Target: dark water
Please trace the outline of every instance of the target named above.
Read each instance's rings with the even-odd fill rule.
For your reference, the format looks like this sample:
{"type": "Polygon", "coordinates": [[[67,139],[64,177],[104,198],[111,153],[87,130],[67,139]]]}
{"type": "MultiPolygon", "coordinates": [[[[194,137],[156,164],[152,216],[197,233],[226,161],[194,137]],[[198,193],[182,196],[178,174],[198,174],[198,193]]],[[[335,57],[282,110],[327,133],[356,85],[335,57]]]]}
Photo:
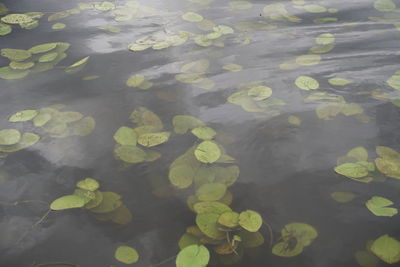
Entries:
{"type": "MultiPolygon", "coordinates": [[[[73,193],[76,182],[85,177],[94,177],[105,190],[119,193],[134,216],[132,222],[124,226],[95,220],[87,211],[73,210],[52,213],[41,223],[30,231],[20,243],[16,243],[46,211],[48,206],[38,203],[0,206],[0,265],[6,267],[27,267],[46,262],[69,262],[83,266],[124,266],[114,259],[114,249],[121,244],[136,247],[141,257],[136,266],[150,266],[179,253],[178,241],[187,226],[193,225],[195,216],[186,206],[187,193],[175,189],[162,196],[153,194],[156,183],[168,188],[168,169],[171,162],[198,141],[194,136],[173,134],[168,142],[157,148],[163,154],[158,161],[136,164],[124,169],[113,156],[115,130],[128,123],[129,114],[136,108],[143,106],[159,115],[167,131],[173,132],[172,119],[175,115],[191,115],[200,119],[222,136],[219,140],[229,154],[236,158],[240,171],[240,178],[230,189],[234,198],[231,206],[238,211],[249,209],[258,211],[272,226],[276,239],[284,225],[291,222],[304,222],[318,229],[318,238],[297,257],[283,258],[272,255],[266,228],[260,230],[267,240],[262,246],[247,254],[235,266],[357,267],[354,252],[365,249],[366,242],[385,234],[400,238],[400,217],[376,217],[363,204],[374,195],[382,196],[392,200],[397,208],[400,203],[400,182],[389,177],[383,182],[361,183],[335,173],[336,159],[355,147],[363,146],[373,155],[376,146],[383,145],[400,151],[400,109],[390,102],[372,97],[372,91],[378,89],[396,99],[395,91],[385,81],[397,71],[400,35],[394,26],[396,21],[376,21],[369,18],[398,13],[374,10],[372,1],[317,1],[313,3],[340,10],[336,13],[311,13],[294,7],[291,1],[251,1],[252,9],[233,11],[226,0],[216,0],[208,5],[200,5],[182,0],[141,2],[156,9],[156,14],[143,16],[122,22],[115,22],[111,12],[90,10],[55,21],[47,21],[48,13],[39,20],[39,27],[24,31],[15,25],[11,34],[0,37],[0,48],[26,49],[47,42],[67,42],[71,44],[66,58],[54,69],[15,80],[0,79],[0,129],[15,128],[34,131],[34,126],[15,126],[6,119],[19,110],[41,108],[60,103],[66,105],[66,110],[78,111],[96,120],[96,128],[89,136],[75,136],[58,139],[45,136],[32,147],[10,154],[0,161],[3,180],[0,185],[0,200],[4,203],[25,200],[40,200],[49,203],[60,196],[73,193]],[[197,12],[217,24],[230,25],[236,32],[227,36],[224,47],[202,47],[189,40],[182,45],[159,50],[148,49],[140,52],[129,51],[126,46],[138,39],[156,32],[174,32],[182,30],[201,34],[195,23],[182,20],[180,15],[189,10],[197,12]],[[317,91],[345,97],[346,102],[360,104],[368,121],[340,114],[329,120],[318,119],[315,110],[319,103],[303,100],[311,91],[300,90],[293,82],[300,75],[311,76],[319,81],[321,87],[317,91]],[[273,90],[273,95],[287,103],[277,112],[248,112],[226,100],[238,89],[238,85],[260,79],[273,90]],[[314,39],[321,33],[332,33],[335,37],[335,46],[332,51],[323,54],[319,64],[288,70],[279,69],[280,64],[305,54],[315,43],[314,39]],[[206,76],[215,82],[214,88],[206,90],[178,81],[174,78],[182,64],[204,58],[211,62],[206,76]],[[264,5],[283,2],[290,14],[302,18],[302,22],[271,21],[263,11],[264,5]],[[127,87],[125,83],[129,75],[141,73],[155,84],[149,90],[127,87]],[[329,195],[336,191],[352,191],[358,197],[347,204],[336,203],[329,195]],[[61,67],[69,65],[86,56],[91,56],[83,71],[67,75],[61,67]],[[241,30],[234,27],[241,22],[264,23],[278,27],[268,30],[241,30]],[[342,77],[354,82],[344,86],[331,86],[327,80],[333,77],[342,77]],[[239,64],[244,68],[238,72],[225,71],[222,66],[232,63],[239,64]],[[316,24],[312,20],[323,17],[337,17],[338,21],[316,24]],[[97,28],[110,25],[120,27],[122,32],[112,33],[97,28]],[[303,122],[298,126],[287,123],[290,115],[298,116],[303,122]],[[57,22],[66,23],[66,29],[54,30],[50,26],[57,22]],[[250,44],[242,45],[236,39],[241,36],[251,39],[250,44]],[[98,79],[85,81],[82,77],[98,74],[98,79]]],[[[3,2],[13,14],[33,11],[52,12],[75,8],[79,1],[16,0],[3,2]]],[[[9,60],[1,58],[0,66],[6,66],[9,60]]],[[[126,1],[115,1],[115,5],[124,5],[126,1]]],[[[175,266],[174,260],[162,266],[175,266]]]]}

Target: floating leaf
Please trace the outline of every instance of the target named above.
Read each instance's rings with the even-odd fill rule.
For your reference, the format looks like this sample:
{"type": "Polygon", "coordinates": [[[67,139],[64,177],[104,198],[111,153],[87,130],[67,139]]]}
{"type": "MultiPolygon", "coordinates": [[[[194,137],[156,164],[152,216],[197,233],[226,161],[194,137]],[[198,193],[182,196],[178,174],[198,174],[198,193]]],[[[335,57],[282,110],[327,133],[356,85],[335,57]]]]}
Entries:
{"type": "Polygon", "coordinates": [[[95,198],[89,201],[84,207],[86,209],[92,209],[100,205],[103,200],[103,196],[102,192],[98,191],[93,192],[95,193],[95,198]]]}
{"type": "Polygon", "coordinates": [[[66,24],[62,23],[56,23],[54,24],[50,27],[54,30],[60,30],[65,28],[66,26],[66,24]]]}
{"type": "Polygon", "coordinates": [[[360,164],[354,163],[345,163],[335,167],[334,171],[340,174],[351,178],[360,178],[364,177],[368,175],[368,169],[364,166],[360,164]]]}
{"type": "Polygon", "coordinates": [[[16,70],[9,67],[1,67],[0,70],[0,78],[5,79],[9,79],[11,80],[16,79],[20,79],[25,77],[29,74],[29,70],[16,70]]]}
{"type": "Polygon", "coordinates": [[[349,151],[346,155],[346,156],[354,158],[358,160],[359,161],[367,161],[368,159],[368,151],[363,147],[357,147],[349,151]]]}
{"type": "Polygon", "coordinates": [[[226,227],[230,228],[234,228],[238,226],[239,224],[239,214],[235,212],[229,211],[220,215],[219,220],[218,218],[218,223],[226,227]]]}
{"type": "Polygon", "coordinates": [[[10,122],[22,122],[31,120],[39,113],[35,110],[22,110],[10,116],[8,120],[10,122]]]}
{"type": "Polygon", "coordinates": [[[136,146],[137,140],[137,135],[134,129],[128,127],[122,126],[124,127],[120,127],[114,135],[113,137],[116,142],[122,145],[127,145],[136,146]]]}
{"type": "Polygon", "coordinates": [[[331,44],[335,42],[335,38],[333,34],[329,33],[325,33],[318,35],[316,38],[316,43],[322,45],[326,45],[331,44]]]}
{"type": "Polygon", "coordinates": [[[84,68],[88,61],[90,57],[88,56],[76,62],[69,66],[65,69],[65,72],[70,74],[78,72],[84,68]]]}
{"type": "Polygon", "coordinates": [[[3,129],[5,130],[0,130],[0,145],[13,145],[19,142],[21,138],[21,134],[18,130],[14,129],[3,129]]]}
{"type": "Polygon", "coordinates": [[[259,101],[264,100],[268,98],[272,95],[272,89],[268,87],[264,86],[257,86],[252,88],[247,92],[248,96],[253,98],[254,100],[259,101]]]}
{"type": "Polygon", "coordinates": [[[379,171],[389,177],[394,178],[400,179],[400,160],[396,158],[376,158],[375,161],[376,166],[379,171]]]}
{"type": "Polygon", "coordinates": [[[242,66],[237,64],[227,64],[229,65],[224,65],[223,68],[224,70],[228,70],[233,72],[237,72],[242,70],[242,66]]]}
{"type": "Polygon", "coordinates": [[[188,12],[182,15],[182,19],[183,19],[190,22],[201,22],[204,18],[200,14],[193,12],[188,12]]]}
{"type": "Polygon", "coordinates": [[[300,76],[296,78],[295,83],[297,87],[303,90],[314,90],[319,88],[319,82],[313,78],[308,76],[300,76]]]}
{"type": "Polygon", "coordinates": [[[8,24],[17,24],[30,23],[33,21],[32,17],[29,16],[25,14],[9,14],[1,18],[1,21],[8,24]]]}
{"type": "Polygon", "coordinates": [[[301,124],[301,120],[300,118],[296,116],[290,115],[288,118],[288,122],[293,125],[299,126],[301,124]]]}
{"type": "Polygon", "coordinates": [[[143,107],[139,107],[132,112],[129,118],[133,123],[137,123],[140,126],[152,126],[154,131],[158,131],[162,129],[163,128],[163,124],[160,118],[153,112],[143,107]]]}
{"type": "Polygon", "coordinates": [[[75,195],[65,195],[67,196],[63,196],[55,200],[51,203],[50,208],[53,210],[62,210],[76,208],[80,208],[84,206],[85,205],[85,201],[82,197],[75,195]]]}
{"type": "Polygon", "coordinates": [[[197,138],[205,140],[210,140],[214,138],[217,133],[211,128],[210,127],[200,126],[202,127],[197,127],[193,129],[191,131],[197,138]]]}
{"type": "Polygon", "coordinates": [[[182,115],[176,115],[178,116],[174,116],[173,121],[174,131],[179,134],[185,134],[188,130],[195,129],[193,128],[204,126],[204,123],[200,120],[192,116],[182,115]]]}
{"type": "Polygon", "coordinates": [[[210,213],[221,214],[225,212],[229,212],[232,211],[230,207],[225,204],[220,202],[210,201],[206,201],[204,202],[200,202],[196,203],[193,205],[193,209],[196,213],[201,214],[206,213],[210,213]]]}
{"type": "Polygon", "coordinates": [[[101,203],[97,206],[89,210],[92,212],[97,213],[107,213],[112,211],[116,209],[122,205],[122,202],[120,201],[121,197],[119,194],[112,192],[102,192],[103,199],[101,203]]]}
{"type": "Polygon", "coordinates": [[[4,36],[12,32],[12,27],[9,25],[2,23],[0,23],[0,36],[4,36]]]}
{"type": "Polygon", "coordinates": [[[296,239],[293,239],[292,243],[290,243],[286,241],[282,241],[275,244],[272,249],[272,253],[275,255],[282,257],[293,257],[298,255],[302,253],[303,249],[303,247],[301,244],[297,243],[296,239]]]}
{"type": "Polygon", "coordinates": [[[85,178],[85,179],[78,182],[77,182],[76,186],[79,188],[86,190],[92,191],[96,191],[99,187],[100,186],[98,182],[95,179],[91,178],[85,178]]]}
{"type": "Polygon", "coordinates": [[[223,184],[219,183],[206,183],[199,187],[196,192],[196,195],[200,201],[216,201],[220,199],[225,195],[227,187],[223,184]]]}
{"type": "Polygon", "coordinates": [[[396,263],[400,261],[400,242],[397,240],[387,235],[383,235],[377,239],[372,243],[371,248],[370,248],[373,253],[382,260],[387,263],[392,264],[396,263]]]}
{"type": "Polygon", "coordinates": [[[153,147],[164,143],[168,141],[170,134],[169,132],[161,132],[157,133],[146,133],[139,136],[138,140],[137,140],[140,145],[147,147],[153,147]]]}
{"type": "Polygon", "coordinates": [[[214,27],[213,26],[213,30],[216,32],[220,32],[220,33],[225,35],[226,34],[233,34],[234,32],[234,31],[231,27],[224,25],[218,25],[214,27]]]}
{"type": "Polygon", "coordinates": [[[0,151],[2,152],[6,152],[10,153],[11,152],[15,152],[23,149],[33,145],[39,141],[41,137],[33,133],[24,133],[18,143],[13,145],[0,145],[0,151]]]}
{"type": "Polygon", "coordinates": [[[131,264],[135,263],[139,260],[139,256],[137,252],[134,248],[127,246],[119,246],[116,250],[114,255],[117,260],[123,263],[127,264],[131,264]]]}
{"type": "Polygon", "coordinates": [[[219,240],[224,239],[225,235],[225,233],[219,230],[219,227],[217,223],[218,219],[220,215],[219,214],[211,213],[201,213],[203,214],[198,214],[196,217],[196,223],[202,233],[211,238],[219,240]]]}
{"type": "Polygon", "coordinates": [[[104,1],[100,3],[94,5],[95,9],[101,11],[109,11],[115,9],[116,7],[114,3],[108,1],[104,1]]]}
{"type": "Polygon", "coordinates": [[[36,54],[48,52],[52,50],[57,47],[57,43],[55,42],[51,42],[53,43],[46,43],[38,45],[33,47],[28,50],[31,54],[36,54]]]}
{"type": "Polygon", "coordinates": [[[195,244],[186,247],[179,252],[176,259],[176,267],[205,267],[208,265],[210,258],[210,254],[208,250],[205,246],[201,245],[197,245],[195,244]]]}
{"type": "Polygon", "coordinates": [[[396,4],[391,0],[376,0],[374,3],[374,8],[378,10],[378,11],[385,12],[392,11],[396,9],[396,4]]]}
{"type": "Polygon", "coordinates": [[[218,160],[221,156],[221,151],[219,147],[215,142],[209,141],[203,141],[203,142],[199,144],[196,148],[194,152],[195,157],[201,162],[206,163],[212,163],[218,160]]]}
{"type": "Polygon", "coordinates": [[[135,75],[130,76],[127,81],[127,83],[126,81],[127,86],[132,87],[137,87],[144,82],[145,78],[143,75],[139,74],[135,74],[135,75]]]}
{"type": "Polygon", "coordinates": [[[332,78],[327,81],[332,85],[337,86],[343,86],[353,83],[352,81],[342,78],[332,78]]]}
{"type": "Polygon", "coordinates": [[[26,60],[30,58],[31,57],[31,53],[29,51],[20,49],[16,49],[4,48],[5,49],[1,49],[1,56],[5,57],[13,61],[17,61],[18,62],[26,60]]]}
{"type": "Polygon", "coordinates": [[[351,201],[355,198],[356,198],[356,194],[355,194],[351,192],[333,192],[332,194],[331,192],[331,197],[336,201],[340,203],[347,203],[351,201]]]}
{"type": "Polygon", "coordinates": [[[399,211],[395,208],[387,207],[394,204],[392,201],[386,198],[378,196],[374,196],[364,204],[366,205],[366,206],[374,215],[379,216],[386,216],[391,217],[397,214],[399,211]]]}
{"type": "Polygon", "coordinates": [[[309,5],[304,5],[303,8],[307,11],[311,13],[322,13],[327,12],[327,9],[325,7],[315,4],[307,4],[309,5]]]}
{"type": "Polygon", "coordinates": [[[321,56],[320,55],[308,54],[307,55],[303,55],[296,58],[296,63],[300,65],[306,66],[310,66],[318,64],[321,60],[321,56]]]}
{"type": "Polygon", "coordinates": [[[52,53],[48,53],[41,56],[38,60],[38,62],[42,63],[49,62],[50,62],[54,60],[58,57],[58,53],[54,52],[50,52],[52,53]]]}
{"type": "Polygon", "coordinates": [[[247,210],[245,211],[240,213],[239,220],[239,225],[249,232],[257,232],[260,228],[262,224],[262,218],[259,213],[256,212],[251,210],[247,210]]]}
{"type": "Polygon", "coordinates": [[[11,61],[9,65],[11,69],[18,70],[26,70],[31,68],[36,64],[33,62],[29,62],[31,61],[25,62],[21,62],[11,61]]]}
{"type": "Polygon", "coordinates": [[[114,149],[114,153],[117,158],[128,163],[139,163],[145,161],[146,155],[147,157],[146,152],[139,148],[135,146],[127,145],[123,145],[119,146],[119,145],[114,149]]]}
{"type": "Polygon", "coordinates": [[[200,243],[199,238],[189,233],[184,233],[180,239],[178,243],[178,245],[181,250],[187,247],[187,246],[194,245],[200,245],[200,243]]]}
{"type": "Polygon", "coordinates": [[[229,4],[230,7],[235,10],[244,10],[249,9],[253,6],[251,2],[247,1],[243,1],[241,0],[239,1],[231,1],[229,4]]]}

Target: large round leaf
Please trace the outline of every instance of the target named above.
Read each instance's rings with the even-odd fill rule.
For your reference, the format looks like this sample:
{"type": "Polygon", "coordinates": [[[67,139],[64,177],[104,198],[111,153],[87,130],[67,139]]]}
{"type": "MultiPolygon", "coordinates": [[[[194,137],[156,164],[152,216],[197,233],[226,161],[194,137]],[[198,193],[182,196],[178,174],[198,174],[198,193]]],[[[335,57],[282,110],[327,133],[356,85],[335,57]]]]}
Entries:
{"type": "Polygon", "coordinates": [[[383,235],[373,242],[370,249],[377,256],[382,260],[387,263],[392,264],[396,263],[400,261],[400,242],[397,240],[387,235],[383,235]]]}
{"type": "Polygon", "coordinates": [[[197,245],[195,244],[186,247],[179,252],[176,259],[176,267],[206,267],[209,262],[210,258],[210,254],[208,250],[205,246],[201,245],[197,245]]]}
{"type": "Polygon", "coordinates": [[[221,156],[221,151],[219,147],[215,142],[209,141],[203,141],[203,142],[199,144],[196,148],[194,152],[195,157],[201,162],[206,163],[212,163],[218,160],[221,156]]]}
{"type": "Polygon", "coordinates": [[[257,232],[260,228],[262,224],[262,218],[260,214],[254,211],[250,210],[246,210],[246,211],[240,213],[239,218],[239,225],[249,232],[257,232]]]}

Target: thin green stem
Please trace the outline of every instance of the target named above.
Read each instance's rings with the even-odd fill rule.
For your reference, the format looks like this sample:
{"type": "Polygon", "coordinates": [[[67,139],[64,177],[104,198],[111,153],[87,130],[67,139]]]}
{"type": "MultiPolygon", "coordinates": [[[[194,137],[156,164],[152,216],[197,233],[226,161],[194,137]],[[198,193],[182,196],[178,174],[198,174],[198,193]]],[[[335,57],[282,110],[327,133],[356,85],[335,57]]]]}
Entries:
{"type": "Polygon", "coordinates": [[[79,267],[79,265],[77,264],[66,262],[49,262],[47,263],[43,263],[35,265],[32,266],[35,267],[40,267],[56,265],[66,266],[70,266],[79,267]]]}
{"type": "Polygon", "coordinates": [[[21,243],[24,238],[36,227],[41,223],[47,218],[51,211],[51,209],[47,210],[45,214],[36,222],[18,239],[16,243],[17,245],[21,243]]]}

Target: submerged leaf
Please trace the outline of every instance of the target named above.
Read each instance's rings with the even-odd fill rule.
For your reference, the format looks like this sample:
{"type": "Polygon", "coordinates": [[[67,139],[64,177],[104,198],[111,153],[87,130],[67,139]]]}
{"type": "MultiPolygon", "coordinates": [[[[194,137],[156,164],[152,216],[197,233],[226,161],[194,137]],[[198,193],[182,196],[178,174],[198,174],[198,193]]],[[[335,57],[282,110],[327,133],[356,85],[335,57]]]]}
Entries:
{"type": "Polygon", "coordinates": [[[117,260],[123,263],[128,264],[132,264],[138,261],[139,260],[139,256],[137,252],[134,248],[127,246],[119,246],[116,250],[114,255],[117,260]]]}

